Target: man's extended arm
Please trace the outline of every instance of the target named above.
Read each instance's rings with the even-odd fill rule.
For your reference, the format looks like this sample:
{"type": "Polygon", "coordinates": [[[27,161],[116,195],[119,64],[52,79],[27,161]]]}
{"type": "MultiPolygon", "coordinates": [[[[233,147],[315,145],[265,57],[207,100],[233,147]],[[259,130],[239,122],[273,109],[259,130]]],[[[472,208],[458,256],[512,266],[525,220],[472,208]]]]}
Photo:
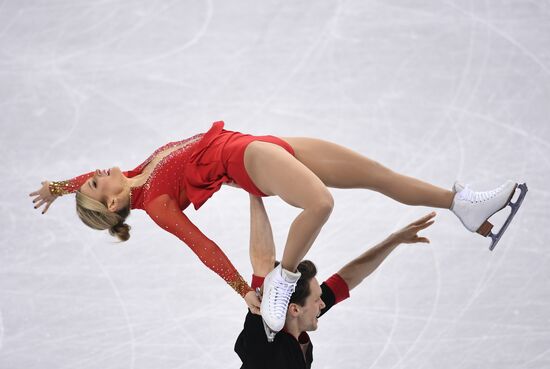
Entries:
{"type": "Polygon", "coordinates": [[[431,219],[437,214],[433,212],[408,225],[400,230],[392,234],[383,241],[368,250],[347,264],[336,273],[343,278],[350,290],[357,286],[368,276],[375,271],[388,255],[401,243],[429,243],[429,239],[416,235],[419,231],[428,227],[435,222],[431,219]]]}
{"type": "Polygon", "coordinates": [[[250,195],[250,257],[254,276],[260,277],[264,277],[274,268],[275,256],[275,247],[270,222],[261,198],[256,196],[250,195]]]}

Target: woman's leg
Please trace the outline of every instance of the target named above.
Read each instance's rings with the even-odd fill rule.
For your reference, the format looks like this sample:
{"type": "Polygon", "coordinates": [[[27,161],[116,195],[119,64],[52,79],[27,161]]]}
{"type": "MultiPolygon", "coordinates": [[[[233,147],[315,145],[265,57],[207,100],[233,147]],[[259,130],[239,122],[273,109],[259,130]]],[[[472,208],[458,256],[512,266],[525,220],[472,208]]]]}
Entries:
{"type": "Polygon", "coordinates": [[[340,188],[364,188],[373,190],[381,193],[407,205],[420,205],[432,207],[450,209],[454,196],[453,192],[395,172],[374,161],[351,150],[333,143],[317,139],[293,137],[287,138],[281,138],[291,145],[295,152],[295,157],[321,179],[326,186],[340,188]]]}
{"type": "Polygon", "coordinates": [[[293,222],[290,228],[281,263],[283,268],[289,271],[294,272],[314,241],[332,211],[333,201],[331,194],[321,180],[303,164],[282,148],[272,143],[254,141],[247,146],[244,157],[245,169],[256,186],[265,194],[278,196],[288,203],[303,210],[293,222]]]}

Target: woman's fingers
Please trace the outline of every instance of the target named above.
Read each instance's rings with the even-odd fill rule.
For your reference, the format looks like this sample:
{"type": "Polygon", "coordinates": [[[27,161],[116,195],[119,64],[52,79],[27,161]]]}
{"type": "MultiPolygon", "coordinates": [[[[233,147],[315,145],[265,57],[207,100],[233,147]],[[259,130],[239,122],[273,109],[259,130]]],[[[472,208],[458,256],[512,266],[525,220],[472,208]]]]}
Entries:
{"type": "Polygon", "coordinates": [[[46,181],[41,181],[42,188],[32,192],[28,195],[31,197],[36,197],[32,201],[35,209],[41,208],[44,204],[46,205],[42,212],[43,215],[49,208],[51,204],[55,199],[55,197],[52,197],[49,192],[49,187],[48,189],[49,183],[46,181]]]}
{"type": "Polygon", "coordinates": [[[249,304],[249,308],[250,310],[253,314],[260,315],[260,306],[255,304],[249,304]]]}
{"type": "Polygon", "coordinates": [[[49,193],[49,183],[48,181],[42,181],[41,183],[42,187],[37,190],[30,193],[29,196],[39,196],[41,195],[41,191],[46,187],[48,187],[47,189],[49,193]],[[47,184],[48,186],[46,186],[47,184]]]}
{"type": "Polygon", "coordinates": [[[248,307],[252,313],[259,315],[260,313],[260,302],[254,291],[249,291],[245,296],[245,300],[248,307]]]}
{"type": "Polygon", "coordinates": [[[52,202],[48,202],[46,206],[42,212],[43,215],[49,208],[52,202]]]}

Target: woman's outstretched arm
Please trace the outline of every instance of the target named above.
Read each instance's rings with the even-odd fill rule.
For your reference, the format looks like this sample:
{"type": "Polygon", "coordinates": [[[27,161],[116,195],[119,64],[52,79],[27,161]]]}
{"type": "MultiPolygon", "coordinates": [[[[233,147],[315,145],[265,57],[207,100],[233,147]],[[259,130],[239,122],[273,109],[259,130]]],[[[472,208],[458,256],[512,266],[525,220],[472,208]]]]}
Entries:
{"type": "Polygon", "coordinates": [[[206,266],[223,278],[236,292],[243,297],[252,290],[245,280],[244,280],[224,253],[215,243],[204,235],[189,219],[181,210],[176,201],[168,195],[161,195],[150,202],[144,207],[149,216],[163,229],[173,234],[189,246],[192,250],[206,266]]]}
{"type": "Polygon", "coordinates": [[[89,172],[68,180],[58,181],[45,181],[40,184],[42,184],[41,188],[29,194],[30,197],[35,197],[33,200],[34,208],[37,209],[44,205],[43,214],[48,210],[50,206],[57,197],[67,194],[76,192],[85,182],[87,180],[94,175],[94,172],[89,172]]]}

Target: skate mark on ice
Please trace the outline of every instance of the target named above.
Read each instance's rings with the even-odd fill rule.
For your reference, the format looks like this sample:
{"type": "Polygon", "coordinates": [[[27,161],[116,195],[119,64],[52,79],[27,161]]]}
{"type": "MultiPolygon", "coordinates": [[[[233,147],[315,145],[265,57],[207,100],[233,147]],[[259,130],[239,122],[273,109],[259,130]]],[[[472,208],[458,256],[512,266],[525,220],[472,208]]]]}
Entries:
{"type": "MultiPolygon", "coordinates": [[[[457,118],[453,121],[453,130],[458,143],[459,159],[459,164],[457,178],[461,177],[463,171],[465,159],[465,154],[464,143],[462,139],[462,134],[459,132],[457,127],[467,112],[466,108],[456,109],[456,103],[459,97],[464,84],[466,72],[470,70],[473,58],[474,30],[470,22],[469,33],[468,56],[466,64],[461,74],[459,85],[452,99],[451,103],[447,104],[445,111],[445,116],[447,120],[451,120],[451,112],[455,112],[459,113],[457,118]]],[[[476,81],[475,87],[471,92],[465,106],[468,107],[480,85],[487,67],[489,56],[489,47],[483,47],[486,51],[483,63],[483,65],[476,81]]],[[[490,44],[490,36],[488,39],[488,44],[490,44]]]]}
{"type": "MultiPolygon", "coordinates": [[[[198,43],[199,40],[203,38],[207,31],[210,25],[212,19],[213,13],[213,6],[211,0],[207,0],[206,3],[207,5],[206,16],[200,28],[191,40],[187,41],[184,45],[174,48],[170,51],[160,54],[156,55],[153,57],[142,59],[127,63],[117,65],[116,68],[104,68],[103,70],[117,69],[126,68],[132,66],[154,62],[163,59],[170,57],[184,51],[189,48],[198,43]]],[[[167,9],[173,4],[177,4],[177,2],[171,2],[168,7],[164,8],[160,13],[167,9]]]]}
{"type": "MultiPolygon", "coordinates": [[[[145,26],[153,17],[158,16],[164,12],[169,10],[177,1],[172,1],[167,4],[152,11],[148,14],[149,16],[137,22],[126,30],[115,36],[85,48],[80,49],[71,53],[67,53],[55,61],[59,63],[63,63],[68,61],[73,58],[82,56],[86,53],[90,53],[112,45],[124,40],[136,33],[145,26]]],[[[134,65],[139,64],[139,60],[138,62],[134,62],[123,64],[114,65],[107,67],[104,66],[94,69],[98,71],[114,70],[134,65]]]]}
{"type": "MultiPolygon", "coordinates": [[[[453,320],[452,320],[454,324],[451,324],[447,327],[439,332],[437,334],[433,339],[434,342],[440,342],[442,336],[458,325],[461,318],[469,311],[473,304],[486,290],[489,284],[489,282],[495,280],[496,276],[500,271],[501,267],[506,259],[506,256],[510,250],[510,248],[505,248],[499,255],[499,259],[494,263],[490,258],[486,269],[480,279],[478,284],[465,305],[460,310],[453,320]]],[[[517,301],[519,299],[515,298],[510,300],[499,317],[501,317],[513,301],[517,301]]],[[[426,350],[427,349],[423,349],[415,355],[419,356],[426,350]]],[[[498,324],[494,323],[491,326],[493,330],[498,324]]],[[[433,357],[433,352],[429,354],[428,358],[433,357]]],[[[489,335],[485,335],[484,338],[489,338],[489,335]]],[[[515,236],[515,232],[514,234],[509,236],[515,236]]],[[[496,316],[494,321],[497,321],[496,316]]],[[[533,279],[534,275],[530,278],[533,279]]]]}
{"type": "MultiPolygon", "coordinates": [[[[435,108],[441,108],[448,107],[449,109],[457,112],[466,114],[471,117],[479,119],[485,122],[502,128],[513,133],[526,138],[532,138],[531,133],[521,128],[516,127],[510,124],[503,123],[494,119],[487,115],[481,114],[478,112],[470,110],[466,108],[457,107],[457,106],[449,107],[438,103],[434,103],[426,102],[426,105],[431,106],[435,108]]],[[[550,143],[546,143],[547,146],[550,147],[550,143]]]]}
{"type": "MultiPolygon", "coordinates": [[[[136,351],[135,347],[136,345],[136,338],[134,332],[126,306],[122,298],[119,290],[108,271],[104,268],[97,256],[91,248],[87,250],[97,264],[100,269],[107,278],[121,308],[130,337],[131,357],[131,363],[130,368],[135,369],[136,351]]],[[[95,356],[93,359],[96,360],[95,356]]]]}
{"type": "Polygon", "coordinates": [[[499,28],[485,19],[483,19],[461,8],[455,4],[449,2],[447,4],[466,15],[472,19],[484,25],[493,32],[509,42],[523,52],[527,58],[532,60],[536,64],[547,74],[550,75],[550,68],[546,66],[542,60],[532,52],[519,42],[513,38],[509,35],[505,33],[499,28]]]}
{"type": "MultiPolygon", "coordinates": [[[[468,108],[469,108],[476,95],[479,88],[486,75],[486,71],[488,67],[491,45],[491,31],[486,27],[487,31],[487,38],[483,46],[484,56],[482,65],[477,74],[477,77],[473,88],[468,88],[468,97],[462,108],[457,109],[455,104],[456,100],[455,98],[460,96],[458,91],[453,98],[453,102],[448,106],[448,110],[456,111],[459,115],[454,122],[455,131],[458,124],[462,122],[464,115],[471,112],[468,108]]],[[[475,37],[474,36],[475,27],[470,27],[470,33],[468,53],[468,64],[469,66],[472,59],[473,61],[474,53],[473,46],[475,37]]],[[[463,85],[463,79],[461,78],[459,86],[459,91],[463,85]]],[[[462,137],[460,134],[459,138],[460,142],[462,137]]]]}
{"type": "MultiPolygon", "coordinates": [[[[451,118],[449,113],[450,109],[448,108],[454,107],[460,96],[461,91],[466,84],[466,78],[469,74],[470,70],[472,70],[472,63],[474,55],[473,51],[474,45],[474,27],[472,27],[472,22],[469,23],[468,52],[465,64],[462,69],[460,73],[459,84],[454,93],[451,100],[447,105],[445,116],[449,121],[451,118]]],[[[475,92],[475,90],[469,93],[471,100],[471,97],[475,92]]],[[[455,122],[460,122],[460,117],[458,117],[455,122]]]]}
{"type": "Polygon", "coordinates": [[[0,309],[0,351],[2,350],[3,344],[4,331],[3,320],[2,312],[0,309]]]}
{"type": "MultiPolygon", "coordinates": [[[[213,363],[217,363],[219,359],[204,344],[198,341],[195,332],[191,332],[187,329],[180,323],[183,321],[188,321],[194,319],[200,319],[206,316],[214,316],[219,313],[215,307],[198,312],[192,316],[187,316],[183,318],[176,318],[176,315],[181,314],[177,311],[176,314],[170,306],[169,310],[172,316],[172,322],[177,325],[182,335],[185,335],[185,338],[191,341],[195,350],[194,352],[199,352],[205,357],[201,357],[201,363],[204,358],[207,358],[213,363]]],[[[188,363],[181,363],[183,364],[174,369],[184,368],[188,368],[188,363]]],[[[174,329],[173,325],[162,331],[166,332],[174,329]]]]}
{"type": "Polygon", "coordinates": [[[430,314],[426,320],[426,322],[423,327],[407,350],[404,355],[401,355],[399,361],[392,366],[392,369],[399,368],[402,363],[412,354],[416,356],[420,356],[420,353],[415,353],[413,349],[416,347],[425,334],[429,327],[431,323],[435,320],[434,318],[439,302],[441,293],[442,285],[441,271],[438,259],[434,253],[434,248],[432,248],[431,253],[434,258],[434,266],[436,274],[436,288],[435,295],[430,314]]]}
{"type": "Polygon", "coordinates": [[[371,364],[368,369],[376,368],[379,361],[384,355],[388,349],[393,343],[392,339],[396,330],[397,325],[399,316],[399,295],[398,290],[395,295],[396,299],[393,316],[393,320],[390,333],[388,335],[383,347],[371,364]]]}
{"type": "Polygon", "coordinates": [[[341,16],[343,9],[342,1],[339,1],[333,14],[323,25],[318,37],[310,43],[310,46],[304,50],[300,58],[294,64],[295,66],[288,73],[285,78],[281,78],[269,94],[259,106],[255,107],[255,111],[249,115],[248,119],[244,120],[245,124],[249,125],[259,114],[263,113],[266,109],[279,94],[283,89],[287,87],[292,80],[296,77],[302,69],[304,69],[317,51],[325,49],[335,34],[334,30],[337,25],[337,21],[341,16]]]}

